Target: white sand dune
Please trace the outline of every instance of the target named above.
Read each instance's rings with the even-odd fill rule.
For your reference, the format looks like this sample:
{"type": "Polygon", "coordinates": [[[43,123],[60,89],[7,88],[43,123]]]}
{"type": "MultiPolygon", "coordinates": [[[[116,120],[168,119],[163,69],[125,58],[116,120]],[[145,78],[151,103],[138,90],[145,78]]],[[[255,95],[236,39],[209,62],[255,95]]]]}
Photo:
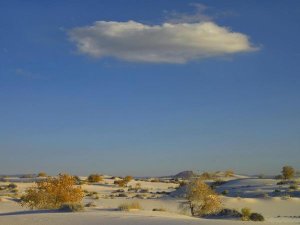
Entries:
{"type": "MultiPolygon", "coordinates": [[[[145,193],[146,199],[141,199],[133,198],[133,194],[124,189],[128,197],[116,197],[112,198],[106,197],[119,188],[113,184],[114,179],[105,179],[102,183],[89,185],[82,185],[82,189],[92,192],[97,192],[100,198],[85,197],[83,203],[91,202],[95,203],[96,207],[86,208],[85,212],[69,213],[65,213],[56,211],[42,210],[34,210],[32,211],[22,207],[10,197],[2,197],[2,201],[0,201],[0,225],[97,225],[145,225],[149,224],[154,225],[181,225],[185,224],[194,225],[201,225],[252,224],[252,222],[244,222],[236,220],[222,219],[211,219],[195,218],[190,216],[188,211],[183,211],[180,205],[183,200],[180,196],[174,197],[171,195],[156,195],[152,193],[163,191],[168,192],[174,191],[178,184],[170,183],[139,181],[132,181],[128,184],[134,187],[139,182],[143,188],[149,191],[145,193]],[[122,212],[117,210],[120,203],[138,201],[143,209],[138,211],[130,212],[122,212]],[[167,212],[156,212],[151,210],[155,208],[164,208],[167,212]]],[[[251,208],[253,212],[257,212],[263,214],[266,220],[263,224],[269,225],[274,224],[300,224],[300,198],[292,198],[285,200],[279,197],[271,198],[253,198],[248,196],[249,191],[258,192],[261,190],[273,190],[278,187],[276,180],[266,179],[239,178],[221,185],[220,188],[243,192],[247,198],[227,197],[222,197],[224,203],[224,207],[239,210],[245,207],[251,208]]],[[[35,183],[25,183],[17,182],[19,194],[35,183]]],[[[0,183],[0,185],[6,185],[9,183],[0,183]]],[[[178,192],[183,189],[178,189],[174,193],[178,192]]]]}

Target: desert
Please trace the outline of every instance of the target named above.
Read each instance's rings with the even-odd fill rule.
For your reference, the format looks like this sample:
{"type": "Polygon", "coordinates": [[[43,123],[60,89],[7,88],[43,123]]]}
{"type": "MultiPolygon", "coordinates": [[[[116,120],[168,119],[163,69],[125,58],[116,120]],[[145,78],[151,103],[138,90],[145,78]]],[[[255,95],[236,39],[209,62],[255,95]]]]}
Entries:
{"type": "Polygon", "coordinates": [[[188,208],[182,206],[186,199],[187,187],[192,180],[200,179],[214,189],[222,202],[222,209],[233,209],[239,212],[244,208],[263,215],[264,219],[263,224],[298,224],[300,220],[300,200],[299,196],[300,192],[298,184],[300,180],[297,176],[290,180],[281,180],[277,175],[276,179],[270,177],[238,175],[232,172],[220,172],[196,174],[190,171],[185,171],[174,176],[160,177],[135,178],[130,176],[124,177],[118,177],[94,174],[87,177],[75,177],[79,183],[73,185],[79,187],[84,191],[84,196],[80,202],[83,208],[67,211],[60,209],[42,209],[24,207],[20,206],[20,200],[28,188],[35,186],[35,182],[39,182],[54,178],[42,173],[42,177],[34,174],[31,178],[13,177],[1,177],[0,188],[0,218],[1,224],[20,225],[30,224],[34,225],[67,224],[81,225],[92,224],[120,225],[125,224],[230,224],[239,224],[252,223],[232,214],[224,213],[193,216],[188,208]],[[129,179],[125,184],[119,182],[129,179]],[[92,182],[91,177],[97,177],[92,182]]]}

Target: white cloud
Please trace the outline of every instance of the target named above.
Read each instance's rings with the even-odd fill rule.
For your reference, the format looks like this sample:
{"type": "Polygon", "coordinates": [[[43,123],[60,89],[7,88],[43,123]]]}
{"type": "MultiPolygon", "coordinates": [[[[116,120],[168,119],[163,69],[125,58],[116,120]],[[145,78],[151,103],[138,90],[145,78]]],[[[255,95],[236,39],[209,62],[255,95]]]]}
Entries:
{"type": "Polygon", "coordinates": [[[70,38],[76,45],[80,53],[98,58],[107,57],[114,57],[123,60],[140,62],[163,63],[183,63],[192,60],[228,55],[256,50],[251,44],[248,37],[245,34],[234,32],[225,27],[222,27],[213,22],[206,21],[195,23],[179,23],[175,24],[167,23],[152,26],[132,21],[125,22],[103,21],[97,21],[92,26],[78,27],[69,31],[70,38]]]}

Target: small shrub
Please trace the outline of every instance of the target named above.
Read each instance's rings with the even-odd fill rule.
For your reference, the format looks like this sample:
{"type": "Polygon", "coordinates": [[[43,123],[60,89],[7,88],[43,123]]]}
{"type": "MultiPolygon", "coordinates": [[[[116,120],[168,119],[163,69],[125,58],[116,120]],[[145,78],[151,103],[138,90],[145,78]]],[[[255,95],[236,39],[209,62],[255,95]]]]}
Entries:
{"type": "Polygon", "coordinates": [[[43,172],[39,172],[38,175],[38,177],[47,177],[48,176],[47,173],[43,172]]]}
{"type": "Polygon", "coordinates": [[[124,203],[120,205],[119,204],[119,208],[118,206],[119,210],[123,211],[138,210],[142,209],[142,208],[139,203],[140,202],[133,202],[131,203],[124,203]]]}
{"type": "Polygon", "coordinates": [[[75,175],[74,178],[77,185],[81,185],[85,183],[80,179],[80,177],[75,175]]]}
{"type": "Polygon", "coordinates": [[[293,190],[297,190],[298,189],[298,185],[296,184],[291,184],[289,187],[289,189],[293,190]]]}
{"type": "Polygon", "coordinates": [[[238,211],[234,209],[230,209],[224,208],[226,209],[223,209],[219,212],[215,214],[214,214],[211,216],[230,218],[241,218],[242,216],[242,214],[238,211]]]}
{"type": "Polygon", "coordinates": [[[149,189],[143,188],[145,189],[141,189],[140,192],[141,193],[148,193],[149,191],[149,189]]]}
{"type": "Polygon", "coordinates": [[[212,174],[211,174],[207,172],[203,172],[200,176],[200,178],[204,180],[208,180],[213,179],[213,178],[212,174]]]}
{"type": "Polygon", "coordinates": [[[126,191],[123,189],[119,189],[112,191],[112,193],[124,193],[126,191]]]}
{"type": "Polygon", "coordinates": [[[115,180],[114,183],[115,184],[119,186],[120,187],[125,187],[126,186],[128,182],[124,180],[115,180]]]}
{"type": "Polygon", "coordinates": [[[211,184],[214,186],[220,186],[226,183],[226,181],[219,179],[218,179],[211,184]]]}
{"type": "Polygon", "coordinates": [[[250,220],[253,221],[264,221],[265,220],[263,216],[261,214],[257,213],[251,213],[249,217],[250,220]]]}
{"type": "Polygon", "coordinates": [[[7,187],[10,189],[16,189],[17,187],[17,185],[13,183],[10,183],[7,187]]]}
{"type": "Polygon", "coordinates": [[[141,194],[137,194],[136,193],[135,198],[144,199],[146,198],[146,196],[141,194]]]}
{"type": "Polygon", "coordinates": [[[92,197],[93,196],[92,192],[88,192],[84,195],[87,197],[92,197]]]}
{"type": "Polygon", "coordinates": [[[136,183],[134,188],[131,188],[136,191],[137,191],[141,189],[141,184],[140,183],[136,183]]]}
{"type": "Polygon", "coordinates": [[[264,198],[270,198],[269,194],[267,193],[263,193],[262,196],[264,198]]]}
{"type": "Polygon", "coordinates": [[[83,205],[79,203],[64,203],[66,204],[62,204],[60,208],[61,211],[68,212],[76,212],[83,211],[84,209],[83,205]]]}
{"type": "Polygon", "coordinates": [[[18,190],[17,189],[13,189],[12,188],[11,193],[18,193],[18,190]]]}
{"type": "Polygon", "coordinates": [[[234,173],[234,171],[232,170],[226,170],[224,173],[225,177],[233,177],[234,173]]]}
{"type": "Polygon", "coordinates": [[[103,181],[103,177],[101,175],[97,174],[92,174],[88,176],[88,182],[93,183],[95,183],[103,181]]]}
{"type": "Polygon", "coordinates": [[[133,178],[132,176],[126,176],[123,180],[128,183],[129,182],[134,179],[133,178]]]}
{"type": "Polygon", "coordinates": [[[157,183],[161,181],[157,178],[153,178],[153,180],[152,178],[150,182],[157,183]]]}
{"type": "Polygon", "coordinates": [[[291,199],[291,196],[287,194],[281,197],[282,200],[287,200],[291,199]]]}
{"type": "Polygon", "coordinates": [[[164,208],[153,208],[152,211],[160,211],[165,212],[167,210],[164,208]]]}
{"type": "Polygon", "coordinates": [[[85,207],[96,207],[96,204],[94,202],[90,202],[86,204],[85,203],[85,207]]]}
{"type": "MultiPolygon", "coordinates": [[[[179,187],[182,187],[187,185],[187,182],[185,181],[180,181],[179,183],[179,187]]],[[[174,187],[168,187],[172,189],[174,187]]]]}
{"type": "Polygon", "coordinates": [[[243,222],[244,221],[248,221],[251,214],[251,209],[249,208],[243,208],[241,209],[242,217],[243,222]]]}
{"type": "Polygon", "coordinates": [[[229,194],[229,191],[227,190],[223,190],[221,194],[225,196],[229,194]]]}
{"type": "Polygon", "coordinates": [[[282,180],[282,181],[277,182],[277,185],[285,185],[290,184],[290,181],[286,180],[282,180]]]}
{"type": "Polygon", "coordinates": [[[116,196],[119,197],[128,197],[127,194],[123,193],[120,193],[116,196]]]}

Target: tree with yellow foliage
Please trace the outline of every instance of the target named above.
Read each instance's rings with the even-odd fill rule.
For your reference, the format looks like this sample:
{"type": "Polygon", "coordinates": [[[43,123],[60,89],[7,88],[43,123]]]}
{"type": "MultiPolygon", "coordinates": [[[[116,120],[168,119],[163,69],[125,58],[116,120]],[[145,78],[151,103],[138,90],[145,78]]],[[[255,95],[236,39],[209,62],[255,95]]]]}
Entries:
{"type": "Polygon", "coordinates": [[[25,193],[21,198],[20,204],[23,206],[30,207],[31,209],[35,208],[42,209],[55,209],[60,208],[63,204],[68,203],[79,203],[82,199],[84,197],[84,193],[81,187],[75,185],[75,178],[67,174],[59,174],[58,178],[48,178],[45,180],[37,182],[35,186],[28,188],[25,193]]]}
{"type": "Polygon", "coordinates": [[[186,197],[188,201],[189,202],[187,202],[193,216],[201,216],[216,213],[221,209],[222,205],[221,199],[220,198],[217,193],[212,190],[208,185],[203,182],[201,178],[191,180],[187,186],[187,190],[186,197]]]}
{"type": "Polygon", "coordinates": [[[289,166],[284,166],[282,169],[282,175],[284,179],[289,180],[287,179],[292,179],[294,177],[295,173],[295,171],[293,167],[289,166]]]}

